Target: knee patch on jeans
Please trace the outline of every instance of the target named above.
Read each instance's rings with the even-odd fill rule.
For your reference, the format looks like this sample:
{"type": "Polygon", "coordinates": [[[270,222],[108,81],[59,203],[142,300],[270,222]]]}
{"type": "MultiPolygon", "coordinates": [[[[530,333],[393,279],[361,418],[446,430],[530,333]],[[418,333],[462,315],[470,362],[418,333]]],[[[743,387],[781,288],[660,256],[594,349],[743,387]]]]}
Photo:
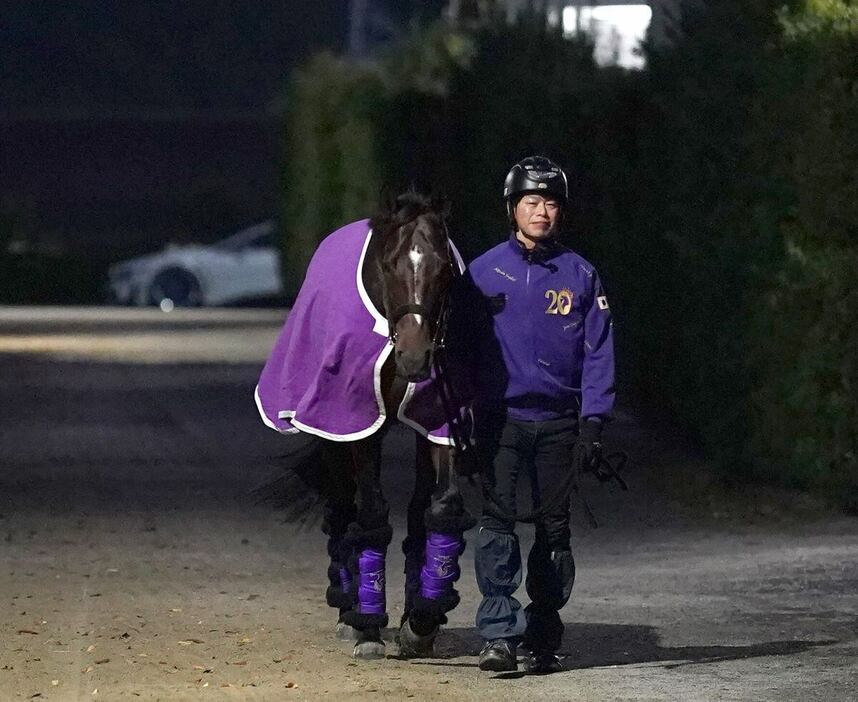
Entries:
{"type": "Polygon", "coordinates": [[[545,548],[535,545],[528,559],[528,573],[526,583],[526,590],[534,605],[540,608],[559,610],[568,602],[575,581],[575,564],[571,551],[565,550],[551,552],[545,548]]]}

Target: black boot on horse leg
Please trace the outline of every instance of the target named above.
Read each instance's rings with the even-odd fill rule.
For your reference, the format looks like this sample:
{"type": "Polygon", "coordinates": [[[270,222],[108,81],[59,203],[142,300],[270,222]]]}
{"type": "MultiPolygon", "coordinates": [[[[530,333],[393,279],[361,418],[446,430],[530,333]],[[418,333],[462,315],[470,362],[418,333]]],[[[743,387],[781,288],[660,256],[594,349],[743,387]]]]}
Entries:
{"type": "Polygon", "coordinates": [[[349,565],[355,599],[354,609],[343,613],[342,622],[356,630],[357,638],[353,654],[355,658],[371,659],[385,657],[385,647],[380,631],[389,623],[386,608],[385,567],[386,551],[392,537],[392,529],[388,522],[388,506],[381,489],[380,474],[381,437],[377,434],[369,438],[351,444],[357,485],[357,520],[350,525],[345,538],[351,550],[349,565]]]}
{"type": "Polygon", "coordinates": [[[458,489],[457,478],[453,464],[453,451],[447,447],[433,445],[430,449],[435,470],[436,482],[430,504],[424,514],[426,534],[423,566],[420,572],[420,589],[414,595],[408,616],[401,626],[399,637],[401,655],[405,657],[432,657],[434,653],[434,644],[440,625],[447,622],[446,614],[458,605],[459,596],[453,585],[460,575],[459,559],[465,548],[464,531],[475,525],[475,519],[466,511],[461,494],[458,489]]]}

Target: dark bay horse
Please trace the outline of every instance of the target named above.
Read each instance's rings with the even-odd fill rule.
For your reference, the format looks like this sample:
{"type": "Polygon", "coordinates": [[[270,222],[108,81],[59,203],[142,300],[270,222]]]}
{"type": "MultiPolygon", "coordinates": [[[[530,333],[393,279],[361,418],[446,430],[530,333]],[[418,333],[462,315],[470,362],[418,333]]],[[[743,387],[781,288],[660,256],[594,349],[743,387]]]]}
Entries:
{"type": "MultiPolygon", "coordinates": [[[[446,204],[411,191],[381,205],[379,213],[371,220],[358,274],[369,303],[386,321],[386,347],[376,359],[375,379],[380,425],[356,438],[351,434],[321,441],[303,462],[314,472],[315,484],[325,500],[324,530],[328,537],[329,570],[328,604],[339,610],[338,630],[352,632],[356,637],[355,658],[382,658],[385,649],[380,630],[388,625],[385,584],[385,555],[392,538],[388,505],[381,488],[381,442],[387,428],[398,418],[416,429],[415,487],[408,507],[407,536],[403,544],[406,565],[405,606],[399,633],[400,654],[406,657],[431,656],[439,625],[446,622],[446,613],[459,603],[453,584],[459,576],[458,559],[464,549],[463,532],[475,524],[458,490],[454,442],[451,437],[462,430],[459,404],[450,395],[465,396],[468,373],[454,349],[464,350],[465,311],[471,292],[445,228],[446,204]],[[430,433],[404,417],[403,409],[419,388],[444,413],[448,431],[430,433]]],[[[317,431],[300,422],[293,411],[279,412],[300,429],[317,431]]],[[[321,335],[308,315],[306,325],[310,334],[321,335]]],[[[316,372],[305,364],[304,374],[316,372]]]]}

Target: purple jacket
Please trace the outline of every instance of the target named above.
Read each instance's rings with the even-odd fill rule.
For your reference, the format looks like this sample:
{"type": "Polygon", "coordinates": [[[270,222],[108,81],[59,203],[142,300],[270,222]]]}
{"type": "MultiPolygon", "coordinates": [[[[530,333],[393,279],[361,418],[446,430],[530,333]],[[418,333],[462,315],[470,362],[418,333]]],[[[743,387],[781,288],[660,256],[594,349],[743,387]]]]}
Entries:
{"type": "MultiPolygon", "coordinates": [[[[370,235],[368,220],[362,220],[340,228],[322,241],[312,258],[299,294],[261,374],[255,393],[256,403],[263,421],[269,427],[283,433],[302,431],[335,441],[354,441],[371,435],[381,427],[387,417],[380,388],[380,370],[393,349],[388,337],[388,322],[382,313],[376,309],[363,286],[361,272],[370,235]]],[[[426,381],[408,384],[405,397],[395,412],[397,418],[435,443],[450,444],[449,428],[433,376],[426,381]]],[[[460,270],[465,267],[453,247],[460,270]]]]}
{"type": "Polygon", "coordinates": [[[506,407],[509,416],[517,419],[539,421],[580,413],[583,418],[611,416],[614,400],[614,361],[611,313],[597,273],[591,264],[573,251],[554,243],[529,254],[513,236],[474,260],[469,269],[474,281],[485,297],[493,323],[494,334],[488,334],[481,355],[483,359],[478,385],[477,403],[489,409],[506,407]]]}

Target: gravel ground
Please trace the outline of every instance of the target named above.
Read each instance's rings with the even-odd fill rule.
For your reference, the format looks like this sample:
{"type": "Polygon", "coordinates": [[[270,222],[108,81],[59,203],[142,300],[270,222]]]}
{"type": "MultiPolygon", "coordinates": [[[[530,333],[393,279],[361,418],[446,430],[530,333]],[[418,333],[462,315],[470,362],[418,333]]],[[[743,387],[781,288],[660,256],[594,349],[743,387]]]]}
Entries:
{"type": "MultiPolygon", "coordinates": [[[[242,700],[393,699],[674,700],[833,701],[858,699],[858,521],[833,514],[805,496],[771,490],[722,488],[699,458],[670,431],[646,425],[627,407],[611,430],[610,441],[633,454],[629,493],[591,487],[588,497],[603,526],[594,530],[576,510],[573,547],[579,572],[575,590],[565,611],[564,672],[542,677],[481,673],[477,668],[473,615],[478,599],[467,550],[460,585],[462,602],[439,639],[439,659],[401,662],[391,640],[386,661],[354,662],[348,643],[333,638],[334,614],[324,604],[324,541],[314,512],[304,524],[284,524],[281,513],[253,503],[248,491],[270,476],[285,440],[259,423],[251,395],[255,379],[283,315],[271,310],[201,310],[167,315],[137,310],[0,308],[0,626],[0,699],[47,700],[242,700]]],[[[385,481],[398,537],[404,536],[404,505],[408,498],[410,434],[395,429],[385,444],[385,481]]],[[[393,622],[402,608],[402,556],[390,549],[388,600],[393,622]]],[[[464,487],[474,510],[479,504],[473,488],[464,487]]],[[[533,533],[521,530],[526,549],[533,533]]]]}

